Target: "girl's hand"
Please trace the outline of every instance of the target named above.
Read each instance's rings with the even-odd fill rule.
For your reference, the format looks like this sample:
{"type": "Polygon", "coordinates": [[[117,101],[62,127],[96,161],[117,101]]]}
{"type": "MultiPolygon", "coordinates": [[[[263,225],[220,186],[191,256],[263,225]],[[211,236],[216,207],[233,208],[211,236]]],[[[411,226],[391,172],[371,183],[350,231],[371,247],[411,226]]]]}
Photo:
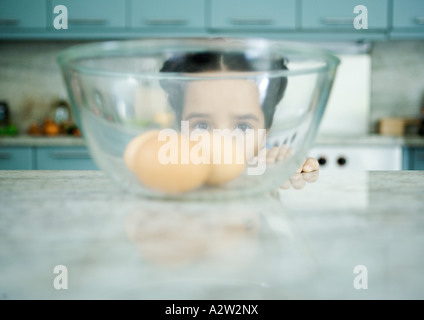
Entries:
{"type": "Polygon", "coordinates": [[[314,158],[309,158],[311,157],[307,158],[303,164],[296,172],[297,173],[307,173],[317,171],[319,170],[319,165],[318,161],[314,158]]]}
{"type": "MultiPolygon", "coordinates": [[[[274,147],[270,149],[267,149],[266,155],[266,159],[267,163],[273,163],[281,161],[287,158],[291,155],[291,149],[285,145],[280,146],[282,147],[274,147]]],[[[300,168],[296,171],[296,173],[317,171],[319,169],[319,165],[318,161],[314,158],[307,158],[300,168]]]]}
{"type": "MultiPolygon", "coordinates": [[[[296,189],[300,189],[304,187],[307,182],[311,183],[315,182],[318,178],[319,165],[318,161],[314,158],[309,157],[305,161],[298,169],[291,179],[282,184],[280,188],[283,189],[287,189],[291,187],[291,186],[296,189]]],[[[284,160],[291,155],[291,149],[285,145],[280,146],[282,147],[274,147],[267,150],[266,159],[267,163],[273,163],[284,160]]]]}

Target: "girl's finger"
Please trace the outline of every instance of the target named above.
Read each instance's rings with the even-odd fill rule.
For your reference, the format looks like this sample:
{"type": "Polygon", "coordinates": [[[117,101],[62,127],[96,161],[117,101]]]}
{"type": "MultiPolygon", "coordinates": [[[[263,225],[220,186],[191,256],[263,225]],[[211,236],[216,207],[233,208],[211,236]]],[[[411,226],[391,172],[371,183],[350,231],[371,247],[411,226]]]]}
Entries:
{"type": "Polygon", "coordinates": [[[319,165],[318,161],[314,158],[307,158],[307,159],[304,164],[302,170],[302,172],[308,173],[309,172],[317,171],[319,167],[319,165]]]}
{"type": "Polygon", "coordinates": [[[273,147],[272,149],[268,150],[267,157],[267,163],[274,163],[276,160],[278,154],[279,148],[277,147],[273,147]]]}
{"type": "Polygon", "coordinates": [[[279,149],[277,157],[277,161],[281,161],[288,158],[289,157],[291,153],[291,149],[286,145],[282,145],[279,149]]]}
{"type": "Polygon", "coordinates": [[[302,189],[306,184],[306,183],[302,175],[303,174],[295,174],[290,180],[291,183],[294,189],[302,189]]]}

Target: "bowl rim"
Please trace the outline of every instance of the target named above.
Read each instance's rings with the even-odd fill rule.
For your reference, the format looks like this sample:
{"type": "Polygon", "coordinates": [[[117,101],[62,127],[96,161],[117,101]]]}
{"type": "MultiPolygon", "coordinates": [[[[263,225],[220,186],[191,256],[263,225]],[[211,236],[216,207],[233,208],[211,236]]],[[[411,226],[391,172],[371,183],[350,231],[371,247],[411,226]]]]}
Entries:
{"type": "Polygon", "coordinates": [[[225,79],[232,79],[265,77],[270,78],[319,73],[334,70],[340,63],[340,59],[331,51],[314,47],[308,47],[282,40],[263,38],[212,37],[178,37],[170,38],[165,37],[161,38],[151,38],[98,41],[73,45],[59,52],[56,58],[58,63],[62,70],[68,69],[81,74],[103,76],[127,77],[157,79],[190,80],[202,80],[214,78],[225,79]],[[75,62],[88,58],[121,57],[142,50],[165,54],[167,49],[170,53],[179,50],[187,52],[187,48],[201,52],[211,49],[220,50],[237,49],[266,51],[273,50],[292,54],[307,58],[319,58],[323,63],[319,66],[302,68],[298,70],[279,70],[253,71],[237,73],[210,73],[206,75],[201,73],[157,72],[126,72],[99,69],[80,65],[75,62]],[[165,50],[165,52],[159,51],[159,49],[165,50]]]}

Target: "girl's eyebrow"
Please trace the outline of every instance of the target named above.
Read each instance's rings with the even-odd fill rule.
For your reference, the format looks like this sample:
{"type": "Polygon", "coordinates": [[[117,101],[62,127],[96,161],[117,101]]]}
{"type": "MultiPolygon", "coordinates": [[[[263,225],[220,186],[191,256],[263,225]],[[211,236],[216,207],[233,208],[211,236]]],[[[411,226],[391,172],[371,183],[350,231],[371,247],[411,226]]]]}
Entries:
{"type": "Polygon", "coordinates": [[[233,117],[239,120],[253,120],[258,122],[259,120],[259,119],[256,115],[252,114],[247,114],[243,115],[237,115],[233,117]]]}
{"type": "Polygon", "coordinates": [[[210,114],[206,113],[189,113],[185,118],[185,119],[198,118],[210,118],[210,114]]]}

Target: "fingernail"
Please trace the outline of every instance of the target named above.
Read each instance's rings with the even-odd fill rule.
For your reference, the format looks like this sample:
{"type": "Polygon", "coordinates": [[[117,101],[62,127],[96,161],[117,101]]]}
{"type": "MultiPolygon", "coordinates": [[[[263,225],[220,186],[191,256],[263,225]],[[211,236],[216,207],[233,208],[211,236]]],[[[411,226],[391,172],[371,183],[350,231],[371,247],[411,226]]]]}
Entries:
{"type": "Polygon", "coordinates": [[[303,166],[303,167],[302,171],[308,173],[313,171],[313,169],[310,165],[307,165],[303,166]]]}

